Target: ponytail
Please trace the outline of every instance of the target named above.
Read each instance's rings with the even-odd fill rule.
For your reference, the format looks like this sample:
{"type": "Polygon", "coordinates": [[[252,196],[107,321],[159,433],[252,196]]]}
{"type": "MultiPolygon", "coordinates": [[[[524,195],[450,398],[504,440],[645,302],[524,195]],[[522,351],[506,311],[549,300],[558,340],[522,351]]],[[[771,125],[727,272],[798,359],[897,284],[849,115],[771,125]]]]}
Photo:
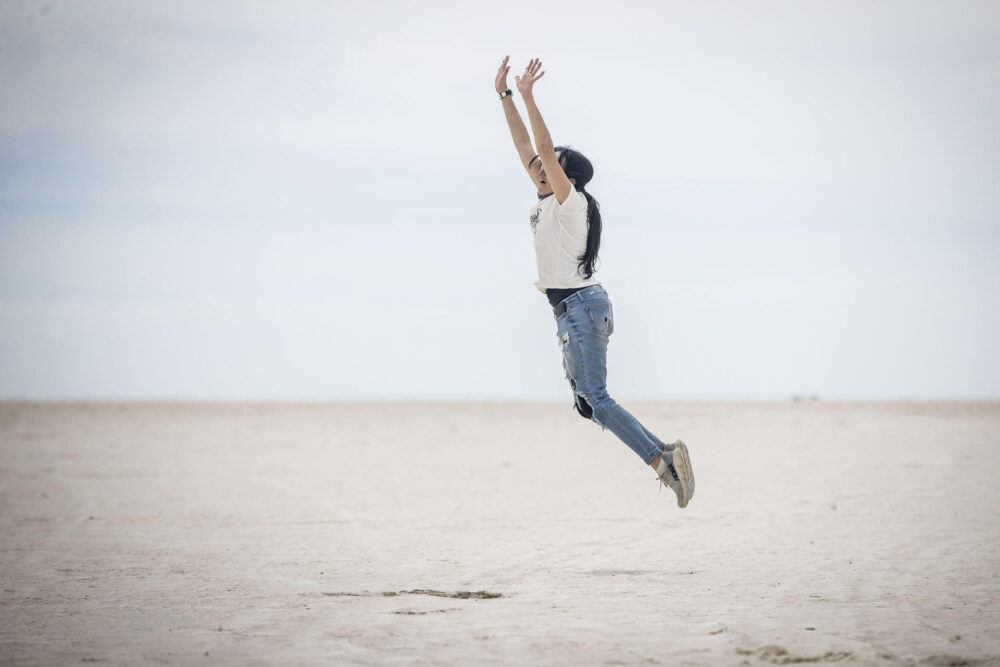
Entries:
{"type": "Polygon", "coordinates": [[[585,196],[588,204],[587,211],[588,234],[585,253],[579,257],[579,269],[585,278],[589,279],[595,273],[601,239],[602,219],[599,203],[592,195],[581,188],[580,190],[585,196]]]}
{"type": "Polygon", "coordinates": [[[592,164],[583,154],[569,147],[559,146],[554,149],[560,153],[560,163],[567,177],[574,180],[576,189],[584,195],[587,201],[587,212],[588,234],[585,253],[577,258],[579,262],[578,269],[585,279],[590,279],[596,270],[600,245],[602,228],[602,219],[599,203],[585,188],[592,178],[594,172],[592,164]]]}

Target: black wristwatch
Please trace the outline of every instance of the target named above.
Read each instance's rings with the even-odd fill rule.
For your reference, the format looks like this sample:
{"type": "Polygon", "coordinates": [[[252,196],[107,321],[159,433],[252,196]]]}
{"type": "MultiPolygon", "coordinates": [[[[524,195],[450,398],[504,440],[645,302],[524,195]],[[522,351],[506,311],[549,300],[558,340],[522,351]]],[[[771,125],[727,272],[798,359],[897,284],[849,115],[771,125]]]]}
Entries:
{"type": "Polygon", "coordinates": [[[499,97],[502,101],[505,97],[507,97],[512,95],[512,91],[508,88],[507,90],[501,93],[500,93],[499,97]]]}

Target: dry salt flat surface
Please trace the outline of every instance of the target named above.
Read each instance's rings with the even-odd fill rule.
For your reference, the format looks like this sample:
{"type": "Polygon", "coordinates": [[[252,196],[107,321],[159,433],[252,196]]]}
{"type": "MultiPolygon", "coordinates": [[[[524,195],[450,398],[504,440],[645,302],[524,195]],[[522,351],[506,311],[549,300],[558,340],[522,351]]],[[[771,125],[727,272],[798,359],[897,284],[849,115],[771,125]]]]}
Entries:
{"type": "Polygon", "coordinates": [[[610,434],[576,416],[567,405],[478,403],[244,404],[0,404],[0,665],[397,665],[402,664],[705,665],[827,664],[902,665],[1000,665],[1000,404],[855,404],[791,402],[767,404],[633,403],[626,406],[664,439],[685,438],[699,483],[689,509],[679,510],[670,491],[659,492],[651,471],[610,434]]]}

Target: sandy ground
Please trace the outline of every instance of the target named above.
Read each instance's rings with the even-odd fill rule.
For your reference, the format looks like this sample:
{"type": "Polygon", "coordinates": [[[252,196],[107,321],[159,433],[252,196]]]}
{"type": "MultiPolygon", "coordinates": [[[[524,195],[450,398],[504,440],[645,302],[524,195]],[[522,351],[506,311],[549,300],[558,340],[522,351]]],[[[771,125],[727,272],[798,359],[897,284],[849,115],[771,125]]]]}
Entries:
{"type": "Polygon", "coordinates": [[[662,439],[686,439],[699,485],[686,511],[626,447],[561,404],[0,404],[0,663],[7,665],[113,664],[298,665],[361,664],[777,664],[966,665],[1000,663],[1000,404],[626,404],[662,439]]]}

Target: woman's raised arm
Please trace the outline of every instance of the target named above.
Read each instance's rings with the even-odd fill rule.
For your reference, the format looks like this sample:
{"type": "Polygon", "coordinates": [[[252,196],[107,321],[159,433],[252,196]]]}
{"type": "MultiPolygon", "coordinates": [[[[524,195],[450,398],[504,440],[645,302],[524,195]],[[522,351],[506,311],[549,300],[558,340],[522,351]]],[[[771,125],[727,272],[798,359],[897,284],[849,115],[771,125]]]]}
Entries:
{"type": "MultiPolygon", "coordinates": [[[[531,140],[525,125],[513,101],[513,96],[508,94],[501,98],[502,105],[513,141],[522,164],[537,188],[539,184],[538,179],[538,169],[532,168],[531,162],[535,156],[531,140]]],[[[507,80],[509,56],[505,56],[499,68],[495,80],[495,86],[497,94],[502,94],[508,91],[507,80]]]]}
{"type": "Polygon", "coordinates": [[[516,85],[523,98],[527,111],[537,151],[548,180],[559,203],[562,204],[570,194],[572,185],[559,163],[552,139],[533,97],[533,84],[545,75],[545,71],[541,71],[541,62],[537,59],[532,59],[521,76],[516,76],[516,85]]]}

